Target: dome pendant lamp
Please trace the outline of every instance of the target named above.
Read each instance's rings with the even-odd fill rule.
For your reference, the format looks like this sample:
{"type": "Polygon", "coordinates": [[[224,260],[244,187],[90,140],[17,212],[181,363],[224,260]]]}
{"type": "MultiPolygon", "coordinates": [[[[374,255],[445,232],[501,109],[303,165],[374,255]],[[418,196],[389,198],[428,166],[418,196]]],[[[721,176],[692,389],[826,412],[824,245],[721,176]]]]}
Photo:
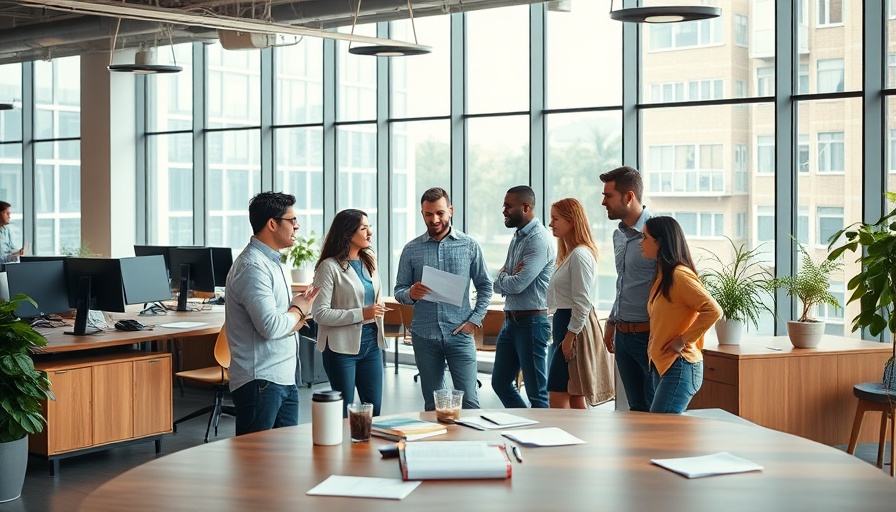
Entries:
{"type": "MultiPolygon", "coordinates": [[[[407,1],[409,17],[414,37],[414,44],[403,44],[397,41],[395,45],[375,45],[353,46],[349,44],[349,53],[357,55],[363,55],[383,57],[392,57],[421,55],[431,53],[432,49],[430,46],[420,45],[417,40],[416,30],[414,25],[413,12],[411,0],[407,1]]],[[[360,13],[361,0],[359,0],[355,11],[351,31],[352,36],[360,13]]]]}
{"type": "Polygon", "coordinates": [[[119,18],[115,33],[113,37],[109,63],[107,69],[111,72],[119,72],[139,74],[177,73],[184,69],[176,64],[176,57],[170,31],[169,28],[169,41],[174,65],[169,65],[157,64],[155,61],[155,47],[147,48],[142,46],[135,56],[135,62],[132,64],[113,64],[112,60],[114,55],[116,42],[121,23],[121,18],[119,18]]]}
{"type": "Polygon", "coordinates": [[[721,8],[706,6],[666,6],[644,7],[624,8],[613,11],[613,1],[611,0],[611,8],[609,16],[616,21],[638,23],[663,23],[686,22],[715,18],[720,16],[721,8]]]}

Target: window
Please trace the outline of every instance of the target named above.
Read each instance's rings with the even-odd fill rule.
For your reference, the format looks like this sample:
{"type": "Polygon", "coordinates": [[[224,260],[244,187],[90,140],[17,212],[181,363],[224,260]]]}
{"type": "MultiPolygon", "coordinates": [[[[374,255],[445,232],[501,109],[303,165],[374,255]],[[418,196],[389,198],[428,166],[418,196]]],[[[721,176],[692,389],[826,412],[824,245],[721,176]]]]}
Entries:
{"type": "Polygon", "coordinates": [[[746,237],[747,229],[747,216],[744,212],[735,213],[735,221],[734,238],[739,239],[743,239],[746,237]]]}
{"type": "Polygon", "coordinates": [[[722,18],[680,23],[656,24],[649,24],[649,51],[655,51],[721,44],[724,42],[723,26],[721,22],[722,18]]]}
{"type": "Polygon", "coordinates": [[[816,3],[817,25],[821,27],[829,25],[840,24],[843,22],[843,11],[842,0],[817,0],[816,3]]]}
{"type": "Polygon", "coordinates": [[[769,135],[757,136],[757,167],[756,172],[760,174],[775,174],[775,153],[774,136],[769,135]]]}
{"type": "Polygon", "coordinates": [[[650,84],[650,98],[652,102],[667,102],[723,99],[724,81],[720,79],[708,79],[683,82],[658,83],[650,84]]]}
{"type": "Polygon", "coordinates": [[[735,80],[734,85],[734,89],[733,96],[736,98],[742,98],[747,96],[747,82],[743,80],[735,80]]]}
{"type": "Polygon", "coordinates": [[[820,132],[818,135],[818,173],[841,173],[845,172],[845,155],[844,136],[843,132],[820,132]]]}
{"type": "Polygon", "coordinates": [[[888,150],[887,154],[888,168],[889,173],[896,173],[896,130],[890,129],[888,132],[888,150]]]}
{"type": "Polygon", "coordinates": [[[799,173],[805,174],[809,174],[810,157],[809,138],[808,134],[800,134],[798,137],[799,141],[798,144],[797,165],[799,173]]]}
{"type": "Polygon", "coordinates": [[[817,245],[822,246],[827,246],[828,241],[833,235],[844,227],[844,207],[817,207],[817,245]]]}
{"type": "Polygon", "coordinates": [[[722,213],[708,212],[672,212],[669,215],[677,220],[686,236],[691,237],[719,237],[724,236],[724,216],[722,213]]]}
{"type": "Polygon", "coordinates": [[[744,144],[735,144],[734,149],[734,193],[744,193],[748,192],[748,171],[749,167],[748,156],[748,147],[744,144]]]}
{"type": "Polygon", "coordinates": [[[845,287],[843,281],[835,281],[831,280],[828,290],[841,306],[840,308],[836,308],[828,304],[822,303],[817,306],[816,315],[818,319],[827,323],[842,324],[844,323],[845,287]]]}
{"type": "Polygon", "coordinates": [[[808,64],[799,64],[798,76],[797,93],[802,94],[809,93],[809,68],[808,64]]]}
{"type": "Polygon", "coordinates": [[[775,234],[775,226],[774,207],[764,205],[762,206],[757,206],[756,239],[758,243],[765,242],[773,242],[775,234]]]}
{"type": "Polygon", "coordinates": [[[843,92],[844,88],[844,63],[843,59],[821,59],[817,61],[817,93],[843,92]]]}
{"type": "Polygon", "coordinates": [[[734,16],[735,31],[735,36],[734,40],[736,45],[744,47],[748,46],[748,27],[747,16],[736,14],[734,16]]]}
{"type": "Polygon", "coordinates": [[[797,214],[797,240],[804,245],[809,245],[809,207],[804,205],[800,205],[797,214]]]}
{"type": "MultiPolygon", "coordinates": [[[[896,88],[896,53],[889,53],[887,57],[888,63],[886,81],[888,88],[896,88]]],[[[896,0],[890,4],[892,9],[896,4],[896,0]]]]}
{"type": "Polygon", "coordinates": [[[721,144],[707,144],[705,145],[672,145],[652,146],[648,148],[648,161],[647,174],[648,188],[651,193],[724,192],[724,169],[721,144]]]}
{"type": "Polygon", "coordinates": [[[775,75],[773,67],[762,67],[757,69],[756,82],[757,92],[757,96],[769,96],[774,95],[774,77],[775,75]]]}

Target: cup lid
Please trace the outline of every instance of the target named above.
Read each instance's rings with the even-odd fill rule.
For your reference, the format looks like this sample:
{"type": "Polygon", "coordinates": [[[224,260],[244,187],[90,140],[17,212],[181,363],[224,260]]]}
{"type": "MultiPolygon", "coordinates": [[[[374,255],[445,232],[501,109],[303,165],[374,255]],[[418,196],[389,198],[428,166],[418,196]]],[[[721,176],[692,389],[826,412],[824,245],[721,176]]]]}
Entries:
{"type": "Polygon", "coordinates": [[[312,401],[317,402],[331,402],[340,401],[342,398],[342,394],[340,391],[332,390],[324,390],[322,391],[314,392],[312,396],[312,401]]]}

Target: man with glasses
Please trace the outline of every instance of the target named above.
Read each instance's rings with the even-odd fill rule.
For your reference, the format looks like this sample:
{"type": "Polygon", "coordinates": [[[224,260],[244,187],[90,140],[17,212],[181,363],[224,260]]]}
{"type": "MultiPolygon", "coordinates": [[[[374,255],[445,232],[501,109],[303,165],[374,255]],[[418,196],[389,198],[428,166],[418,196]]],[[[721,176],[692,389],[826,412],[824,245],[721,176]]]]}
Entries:
{"type": "Polygon", "coordinates": [[[318,290],[311,287],[304,293],[291,298],[291,289],[280,267],[280,251],[292,246],[299,227],[293,208],[295,197],[284,193],[262,192],[251,199],[249,206],[249,220],[254,233],[245,249],[234,261],[226,280],[227,300],[225,304],[226,333],[232,356],[229,372],[230,388],[236,412],[236,435],[298,424],[298,391],[295,380],[299,340],[296,333],[304,324],[318,290]]]}

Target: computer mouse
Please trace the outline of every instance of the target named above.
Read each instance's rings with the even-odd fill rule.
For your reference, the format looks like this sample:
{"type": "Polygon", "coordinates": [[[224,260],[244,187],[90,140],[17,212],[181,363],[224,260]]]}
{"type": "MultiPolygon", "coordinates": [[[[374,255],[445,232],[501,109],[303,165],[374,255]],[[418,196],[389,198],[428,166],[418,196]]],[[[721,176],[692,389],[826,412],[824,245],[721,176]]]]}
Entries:
{"type": "Polygon", "coordinates": [[[127,319],[125,320],[121,320],[115,323],[115,328],[119,330],[126,331],[139,331],[144,329],[146,327],[144,325],[134,320],[127,319]]]}

